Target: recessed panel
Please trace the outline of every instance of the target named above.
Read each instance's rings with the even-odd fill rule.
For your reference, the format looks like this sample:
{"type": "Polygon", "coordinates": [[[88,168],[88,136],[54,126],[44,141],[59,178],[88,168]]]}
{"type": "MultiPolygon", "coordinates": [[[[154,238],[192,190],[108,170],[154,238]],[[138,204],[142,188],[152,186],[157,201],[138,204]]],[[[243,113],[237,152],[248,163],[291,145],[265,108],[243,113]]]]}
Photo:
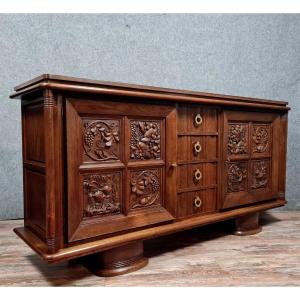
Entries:
{"type": "Polygon", "coordinates": [[[248,137],[249,127],[247,123],[232,123],[228,124],[228,141],[227,148],[228,156],[234,156],[245,155],[249,154],[249,142],[248,137]]]}
{"type": "Polygon", "coordinates": [[[255,160],[251,161],[251,189],[253,190],[262,189],[266,189],[270,187],[271,185],[270,176],[271,170],[270,161],[269,159],[265,159],[263,160],[255,160]]]}
{"type": "Polygon", "coordinates": [[[112,173],[103,173],[87,174],[83,175],[83,180],[84,208],[83,215],[85,218],[99,216],[104,216],[116,214],[120,214],[122,207],[122,192],[121,172],[114,172],[112,173]]]}
{"type": "Polygon", "coordinates": [[[32,161],[45,162],[45,145],[44,122],[44,114],[42,105],[36,105],[34,106],[30,106],[23,109],[25,110],[24,117],[24,137],[25,141],[24,148],[24,155],[25,155],[24,159],[32,161]]]}
{"type": "Polygon", "coordinates": [[[82,139],[83,147],[83,161],[91,162],[112,161],[116,161],[121,160],[121,152],[120,148],[121,140],[121,120],[117,119],[102,119],[82,119],[83,125],[82,139]]]}
{"type": "Polygon", "coordinates": [[[130,121],[130,160],[144,160],[157,159],[157,160],[162,158],[162,152],[161,145],[162,147],[161,138],[161,120],[143,120],[135,119],[130,121]]]}
{"type": "Polygon", "coordinates": [[[46,195],[45,191],[46,185],[45,174],[44,174],[31,170],[25,168],[24,174],[25,178],[24,182],[25,184],[25,224],[33,229],[41,238],[45,239],[46,219],[45,221],[46,209],[46,195]]]}
{"type": "Polygon", "coordinates": [[[161,206],[163,202],[162,195],[163,195],[162,190],[163,192],[162,183],[162,168],[157,168],[153,169],[146,169],[130,170],[130,195],[129,202],[130,210],[134,210],[156,206],[161,206]]]}
{"type": "Polygon", "coordinates": [[[235,161],[237,162],[228,163],[227,168],[227,193],[232,193],[236,192],[247,191],[248,173],[248,162],[246,161],[235,161]]]}
{"type": "Polygon", "coordinates": [[[270,151],[272,143],[271,130],[271,126],[268,124],[252,124],[251,136],[251,140],[252,146],[251,144],[252,155],[255,156],[265,156],[270,154],[270,151]]]}

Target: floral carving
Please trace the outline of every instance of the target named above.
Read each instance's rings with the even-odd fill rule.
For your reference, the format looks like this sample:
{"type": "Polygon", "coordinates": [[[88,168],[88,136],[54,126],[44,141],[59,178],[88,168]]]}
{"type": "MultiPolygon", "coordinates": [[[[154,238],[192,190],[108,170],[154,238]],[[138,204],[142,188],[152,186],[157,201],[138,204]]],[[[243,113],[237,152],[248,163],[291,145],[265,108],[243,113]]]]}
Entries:
{"type": "Polygon", "coordinates": [[[247,176],[247,163],[245,162],[236,162],[234,163],[230,163],[228,166],[228,174],[227,191],[230,192],[237,192],[246,190],[247,176]]]}
{"type": "Polygon", "coordinates": [[[131,208],[133,209],[138,208],[147,207],[159,204],[160,194],[160,174],[159,170],[146,170],[144,171],[133,172],[131,176],[131,208]]]}
{"type": "Polygon", "coordinates": [[[84,177],[83,185],[84,185],[85,206],[84,209],[84,217],[89,217],[110,214],[116,213],[120,213],[121,209],[120,198],[120,173],[113,173],[115,174],[88,175],[84,177]]]}
{"type": "Polygon", "coordinates": [[[265,125],[255,125],[253,126],[252,135],[252,141],[253,139],[252,149],[253,153],[263,153],[268,151],[269,150],[270,136],[270,127],[265,125]]]}
{"type": "Polygon", "coordinates": [[[230,124],[229,126],[228,139],[228,154],[231,155],[246,154],[247,152],[247,125],[243,124],[230,124]]]}
{"type": "Polygon", "coordinates": [[[130,152],[130,158],[133,159],[145,160],[148,159],[160,159],[161,148],[160,141],[160,121],[151,121],[131,120],[130,125],[131,129],[130,152]]]}
{"type": "Polygon", "coordinates": [[[119,155],[119,141],[120,143],[119,134],[119,130],[120,124],[118,120],[100,120],[102,121],[86,122],[85,125],[85,129],[83,135],[83,144],[86,155],[90,158],[94,160],[100,161],[109,160],[117,160],[119,155]]]}
{"type": "Polygon", "coordinates": [[[253,161],[252,164],[252,186],[250,186],[254,189],[263,188],[267,187],[269,179],[269,161],[264,160],[262,161],[253,161]]]}

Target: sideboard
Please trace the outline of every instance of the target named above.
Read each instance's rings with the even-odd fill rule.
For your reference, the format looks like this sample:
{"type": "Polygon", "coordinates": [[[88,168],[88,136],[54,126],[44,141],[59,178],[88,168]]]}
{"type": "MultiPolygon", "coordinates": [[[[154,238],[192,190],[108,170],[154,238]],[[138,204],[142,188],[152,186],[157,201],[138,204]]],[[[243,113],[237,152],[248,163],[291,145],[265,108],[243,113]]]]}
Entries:
{"type": "Polygon", "coordinates": [[[146,265],[148,260],[143,255],[143,240],[230,219],[235,219],[235,234],[240,235],[254,234],[260,232],[259,215],[261,211],[285,205],[285,185],[288,107],[286,102],[188,91],[83,79],[56,75],[44,74],[15,87],[15,92],[10,98],[21,98],[22,123],[24,202],[24,227],[14,229],[15,233],[48,263],[79,258],[86,267],[98,276],[112,276],[134,271],[146,265]]]}

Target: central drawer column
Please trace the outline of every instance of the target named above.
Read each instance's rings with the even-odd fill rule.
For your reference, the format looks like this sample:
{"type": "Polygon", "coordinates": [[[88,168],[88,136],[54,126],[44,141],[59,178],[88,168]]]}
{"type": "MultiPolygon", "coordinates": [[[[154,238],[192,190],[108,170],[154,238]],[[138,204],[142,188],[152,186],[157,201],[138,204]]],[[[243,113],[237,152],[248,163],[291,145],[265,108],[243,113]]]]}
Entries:
{"type": "Polygon", "coordinates": [[[178,137],[177,156],[178,165],[177,176],[177,196],[178,200],[177,215],[178,219],[206,213],[216,211],[217,207],[217,182],[218,144],[218,110],[196,105],[178,105],[177,133],[178,137]]]}

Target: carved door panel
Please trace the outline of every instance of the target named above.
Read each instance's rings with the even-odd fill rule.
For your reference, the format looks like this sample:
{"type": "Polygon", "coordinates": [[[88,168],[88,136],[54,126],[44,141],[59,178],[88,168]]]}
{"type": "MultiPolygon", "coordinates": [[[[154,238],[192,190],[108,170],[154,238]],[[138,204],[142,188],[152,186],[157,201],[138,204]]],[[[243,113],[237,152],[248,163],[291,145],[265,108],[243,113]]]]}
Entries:
{"type": "Polygon", "coordinates": [[[176,144],[175,120],[176,115],[174,106],[99,101],[84,99],[67,99],[66,106],[67,146],[68,214],[68,241],[70,242],[116,232],[167,221],[174,219],[173,214],[176,196],[172,190],[176,179],[174,172],[169,171],[167,161],[173,161],[176,156],[176,149],[172,144],[176,144]]]}
{"type": "Polygon", "coordinates": [[[221,208],[226,208],[243,205],[278,197],[278,172],[279,134],[279,115],[271,113],[233,111],[224,111],[224,118],[223,151],[223,194],[221,208]]]}

